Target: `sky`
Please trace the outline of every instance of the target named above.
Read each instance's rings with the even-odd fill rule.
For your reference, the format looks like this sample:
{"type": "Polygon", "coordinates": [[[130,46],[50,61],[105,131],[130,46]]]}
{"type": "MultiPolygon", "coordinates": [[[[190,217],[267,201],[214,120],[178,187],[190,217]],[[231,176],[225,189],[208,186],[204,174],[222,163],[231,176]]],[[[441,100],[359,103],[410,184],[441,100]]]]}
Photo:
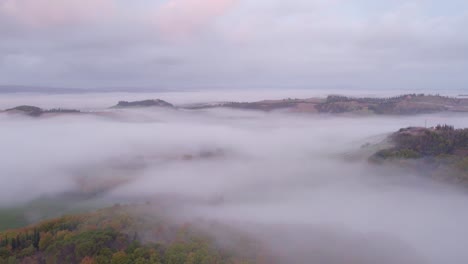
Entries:
{"type": "Polygon", "coordinates": [[[468,24],[468,2],[461,0],[438,1],[434,0],[287,0],[42,0],[0,0],[0,85],[25,85],[82,88],[111,87],[141,87],[179,89],[221,88],[247,89],[254,88],[311,88],[388,89],[468,89],[468,35],[466,31],[468,24]]]}

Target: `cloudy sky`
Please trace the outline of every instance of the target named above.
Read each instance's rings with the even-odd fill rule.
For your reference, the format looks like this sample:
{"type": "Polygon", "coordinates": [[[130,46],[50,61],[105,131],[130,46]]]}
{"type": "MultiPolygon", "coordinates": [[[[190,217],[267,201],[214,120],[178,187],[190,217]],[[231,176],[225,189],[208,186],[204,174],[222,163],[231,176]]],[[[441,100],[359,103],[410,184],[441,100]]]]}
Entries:
{"type": "Polygon", "coordinates": [[[93,87],[115,87],[214,88],[218,87],[245,88],[257,87],[314,88],[418,88],[468,88],[468,0],[416,0],[412,1],[394,0],[144,0],[0,0],[0,85],[12,84],[88,88],[93,87]]]}

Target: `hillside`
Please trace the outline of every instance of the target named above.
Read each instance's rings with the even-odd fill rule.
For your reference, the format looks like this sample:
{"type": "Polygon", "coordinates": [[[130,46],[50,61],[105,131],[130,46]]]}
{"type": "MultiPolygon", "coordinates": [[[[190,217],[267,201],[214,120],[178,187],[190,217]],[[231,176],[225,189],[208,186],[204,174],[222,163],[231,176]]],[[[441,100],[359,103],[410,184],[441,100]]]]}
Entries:
{"type": "Polygon", "coordinates": [[[378,151],[371,157],[371,161],[376,162],[383,162],[387,161],[396,162],[400,164],[413,166],[436,178],[443,178],[452,181],[468,183],[468,129],[455,129],[454,127],[446,125],[441,125],[431,128],[411,127],[401,129],[388,137],[388,141],[392,142],[392,146],[378,151]]]}
{"type": "Polygon", "coordinates": [[[195,225],[187,223],[176,223],[168,219],[149,213],[155,211],[155,207],[148,205],[119,206],[120,205],[90,213],[67,216],[47,221],[21,229],[0,232],[0,263],[109,263],[113,264],[128,263],[166,263],[170,264],[197,263],[266,263],[256,252],[262,252],[258,244],[239,233],[213,223],[199,223],[195,225]],[[207,229],[222,232],[230,239],[229,243],[218,244],[215,237],[206,232],[207,229]]]}
{"type": "Polygon", "coordinates": [[[381,115],[405,115],[429,113],[448,111],[457,112],[464,112],[468,111],[468,100],[464,99],[454,98],[437,95],[413,94],[409,94],[387,98],[357,98],[341,96],[329,96],[326,102],[318,106],[320,112],[339,113],[361,111],[369,111],[369,112],[381,115]]]}
{"type": "Polygon", "coordinates": [[[454,112],[468,112],[468,99],[446,97],[438,95],[409,94],[387,98],[362,98],[331,95],[324,99],[317,98],[301,99],[266,100],[255,102],[229,102],[210,104],[202,104],[184,107],[188,109],[223,108],[269,111],[278,110],[288,110],[292,112],[327,113],[364,113],[382,115],[406,115],[441,112],[447,111],[454,112]]]}

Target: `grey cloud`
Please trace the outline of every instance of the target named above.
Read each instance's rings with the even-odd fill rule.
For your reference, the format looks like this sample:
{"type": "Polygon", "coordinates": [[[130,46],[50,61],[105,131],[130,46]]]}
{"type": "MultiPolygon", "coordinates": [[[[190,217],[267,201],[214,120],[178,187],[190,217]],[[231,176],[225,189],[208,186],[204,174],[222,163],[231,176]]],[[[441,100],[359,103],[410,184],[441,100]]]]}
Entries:
{"type": "Polygon", "coordinates": [[[101,86],[157,86],[195,88],[206,86],[213,87],[324,87],[335,86],[369,88],[424,88],[449,87],[464,88],[468,78],[463,72],[467,69],[468,41],[467,35],[461,33],[467,25],[467,15],[462,13],[440,14],[425,11],[432,2],[419,1],[414,4],[402,1],[372,9],[360,1],[354,1],[355,5],[341,1],[308,1],[297,0],[285,2],[273,1],[238,1],[223,14],[203,23],[200,28],[182,36],[168,37],[169,31],[161,31],[153,14],[157,14],[158,5],[152,5],[153,10],[143,12],[139,9],[129,9],[125,16],[119,13],[105,17],[99,21],[56,28],[28,29],[13,23],[0,13],[0,20],[9,22],[2,25],[0,49],[0,83],[90,87],[101,86]],[[351,7],[364,10],[357,17],[352,11],[351,7]]]}

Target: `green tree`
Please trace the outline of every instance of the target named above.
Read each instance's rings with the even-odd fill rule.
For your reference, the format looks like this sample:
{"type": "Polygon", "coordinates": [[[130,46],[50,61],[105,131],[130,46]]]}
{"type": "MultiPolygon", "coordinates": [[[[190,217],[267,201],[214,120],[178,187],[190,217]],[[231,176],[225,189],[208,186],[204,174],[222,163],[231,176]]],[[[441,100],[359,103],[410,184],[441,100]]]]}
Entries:
{"type": "Polygon", "coordinates": [[[40,235],[40,234],[35,227],[33,234],[32,241],[33,246],[37,249],[39,249],[40,235]]]}
{"type": "Polygon", "coordinates": [[[53,241],[53,235],[48,232],[47,233],[43,233],[41,236],[41,239],[38,244],[39,248],[39,250],[43,251],[47,249],[51,244],[53,241]]]}
{"type": "Polygon", "coordinates": [[[126,253],[124,251],[121,251],[114,253],[112,256],[111,264],[129,264],[130,262],[130,260],[126,253]]]}
{"type": "Polygon", "coordinates": [[[7,248],[3,247],[1,248],[0,249],[0,258],[6,259],[11,256],[11,253],[7,248]]]}
{"type": "Polygon", "coordinates": [[[140,257],[140,258],[135,259],[134,264],[150,264],[149,260],[140,257]]]}
{"type": "Polygon", "coordinates": [[[186,245],[182,244],[178,243],[180,244],[174,244],[170,246],[167,250],[165,258],[167,264],[184,264],[186,261],[188,253],[188,248],[186,245]]]}
{"type": "Polygon", "coordinates": [[[21,250],[21,251],[18,255],[18,257],[23,258],[27,256],[33,256],[31,255],[35,254],[36,250],[32,245],[30,246],[25,248],[21,250]]]}
{"type": "Polygon", "coordinates": [[[75,254],[78,259],[81,259],[87,256],[92,256],[95,254],[96,250],[93,241],[86,241],[75,246],[75,254]]]}

